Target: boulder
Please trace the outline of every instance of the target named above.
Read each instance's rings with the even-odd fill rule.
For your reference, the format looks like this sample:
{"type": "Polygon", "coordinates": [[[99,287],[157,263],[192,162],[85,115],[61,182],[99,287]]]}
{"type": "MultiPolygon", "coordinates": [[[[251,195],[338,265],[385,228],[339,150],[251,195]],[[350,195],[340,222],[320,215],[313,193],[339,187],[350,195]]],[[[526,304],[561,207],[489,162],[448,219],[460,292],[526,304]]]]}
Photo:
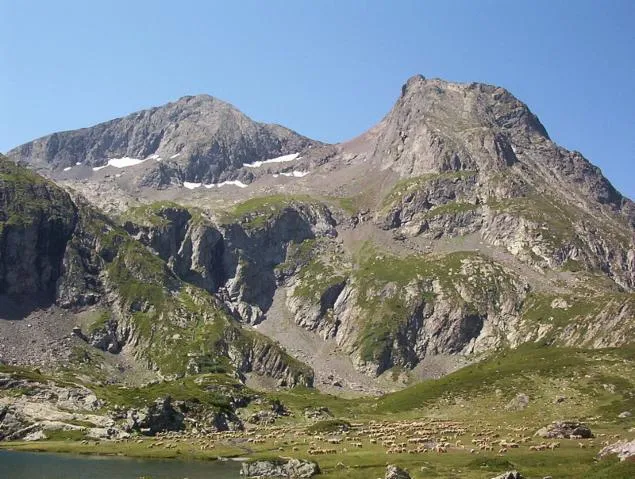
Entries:
{"type": "Polygon", "coordinates": [[[528,406],[529,402],[529,397],[523,393],[519,393],[505,406],[506,410],[513,411],[519,411],[524,409],[528,406]]]}
{"type": "Polygon", "coordinates": [[[594,437],[589,427],[581,423],[574,421],[556,421],[542,428],[535,433],[535,435],[545,438],[553,438],[568,439],[572,437],[590,438],[594,437]]]}
{"type": "Polygon", "coordinates": [[[620,461],[629,460],[635,460],[635,440],[629,441],[623,440],[608,446],[604,447],[599,453],[599,457],[602,458],[612,455],[617,455],[620,461]]]}
{"type": "Polygon", "coordinates": [[[305,409],[304,414],[305,418],[310,419],[327,419],[333,417],[330,411],[327,407],[321,406],[323,407],[309,408],[305,409]]]}
{"type": "Polygon", "coordinates": [[[243,463],[240,474],[244,477],[249,478],[273,478],[278,477],[298,479],[309,478],[320,473],[319,466],[314,462],[296,459],[283,460],[282,458],[275,460],[262,460],[243,463]]]}
{"type": "Polygon", "coordinates": [[[385,479],[411,479],[410,474],[405,470],[395,465],[388,465],[386,468],[385,479]]]}
{"type": "Polygon", "coordinates": [[[523,479],[523,476],[517,471],[508,471],[503,473],[492,478],[493,479],[523,479]]]}
{"type": "Polygon", "coordinates": [[[261,410],[251,415],[247,420],[249,423],[256,424],[261,424],[270,425],[274,424],[278,416],[271,411],[261,410]]]}

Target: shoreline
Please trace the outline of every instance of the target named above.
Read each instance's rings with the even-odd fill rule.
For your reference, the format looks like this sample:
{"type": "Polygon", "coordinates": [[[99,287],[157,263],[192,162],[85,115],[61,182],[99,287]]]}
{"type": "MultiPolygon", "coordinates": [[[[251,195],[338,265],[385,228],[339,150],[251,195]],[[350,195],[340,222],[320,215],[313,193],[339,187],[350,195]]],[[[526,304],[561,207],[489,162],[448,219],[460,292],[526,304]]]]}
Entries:
{"type": "Polygon", "coordinates": [[[214,451],[193,451],[182,448],[176,449],[157,447],[149,447],[150,441],[143,441],[149,444],[139,443],[115,443],[83,444],[78,441],[36,441],[32,442],[18,441],[0,442],[0,451],[49,454],[60,454],[72,456],[115,458],[135,460],[164,460],[188,462],[223,462],[230,461],[238,463],[247,461],[251,458],[245,456],[244,450],[239,450],[230,446],[219,448],[219,452],[225,451],[227,453],[219,454],[214,451]]]}

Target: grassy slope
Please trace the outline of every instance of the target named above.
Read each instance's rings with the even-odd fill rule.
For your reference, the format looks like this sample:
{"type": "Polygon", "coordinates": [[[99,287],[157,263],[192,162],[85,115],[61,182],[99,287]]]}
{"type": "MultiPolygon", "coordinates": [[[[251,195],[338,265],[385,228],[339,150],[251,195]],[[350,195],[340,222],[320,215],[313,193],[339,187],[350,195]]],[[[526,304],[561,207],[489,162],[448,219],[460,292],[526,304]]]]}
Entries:
{"type": "MultiPolygon", "coordinates": [[[[196,448],[196,442],[189,439],[175,440],[176,448],[166,449],[155,445],[155,440],[117,444],[109,442],[82,444],[75,442],[10,443],[11,447],[27,450],[55,450],[79,453],[125,453],[132,456],[214,458],[219,455],[260,457],[289,456],[317,460],[328,478],[365,478],[382,476],[386,462],[409,468],[413,478],[438,477],[486,479],[506,470],[517,469],[530,478],[548,475],[561,478],[631,478],[635,472],[635,463],[619,464],[612,460],[594,461],[603,440],[617,434],[633,440],[635,432],[628,432],[635,424],[632,418],[617,419],[618,412],[635,409],[633,374],[635,370],[635,347],[591,351],[533,346],[525,346],[513,351],[501,351],[483,362],[467,367],[439,380],[431,380],[378,399],[344,400],[301,388],[266,395],[272,400],[279,399],[293,415],[279,420],[284,428],[259,427],[255,434],[275,434],[261,444],[247,443],[232,433],[217,437],[214,449],[204,451],[196,448]],[[452,420],[469,429],[451,440],[461,439],[468,449],[452,447],[448,454],[421,453],[386,455],[385,449],[362,438],[363,448],[354,448],[345,442],[337,447],[337,454],[313,457],[307,453],[306,433],[311,438],[316,431],[321,434],[348,422],[353,424],[352,436],[356,435],[356,424],[380,421],[389,424],[406,423],[413,420],[452,420]],[[520,433],[531,437],[534,431],[553,420],[573,418],[585,421],[600,438],[585,442],[585,448],[580,448],[576,440],[562,440],[560,449],[538,453],[529,450],[525,444],[502,455],[494,453],[469,454],[474,432],[487,428],[498,431],[502,438],[514,438],[520,433]],[[334,417],[333,421],[315,423],[304,418],[304,409],[325,405],[334,417]],[[527,409],[516,411],[506,409],[507,402],[522,391],[531,398],[527,409]],[[562,403],[553,402],[560,395],[567,397],[562,403]]],[[[178,383],[157,385],[145,390],[128,390],[123,397],[116,398],[116,403],[135,404],[139,397],[150,399],[153,394],[173,394],[178,398],[198,398],[207,401],[205,389],[223,378],[208,375],[206,381],[186,379],[178,383]]],[[[100,392],[101,397],[111,398],[118,391],[100,392]]],[[[541,439],[530,439],[530,444],[540,443],[541,439]]]]}

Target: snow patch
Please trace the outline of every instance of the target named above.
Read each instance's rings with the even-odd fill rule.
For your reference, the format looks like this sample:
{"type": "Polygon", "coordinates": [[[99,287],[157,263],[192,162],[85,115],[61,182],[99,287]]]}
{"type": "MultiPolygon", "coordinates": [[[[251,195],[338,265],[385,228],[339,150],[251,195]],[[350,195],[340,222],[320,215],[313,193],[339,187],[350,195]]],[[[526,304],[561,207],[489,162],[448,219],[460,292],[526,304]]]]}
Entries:
{"type": "Polygon", "coordinates": [[[210,189],[210,188],[219,187],[219,188],[226,185],[231,185],[236,186],[241,188],[245,188],[249,185],[247,185],[238,180],[228,180],[230,181],[225,181],[221,183],[207,184],[204,185],[204,187],[210,189]]]}
{"type": "Polygon", "coordinates": [[[65,172],[69,171],[73,168],[71,167],[66,167],[62,170],[65,172]]]}
{"type": "Polygon", "coordinates": [[[83,164],[80,162],[76,162],[75,166],[76,164],[76,166],[80,166],[83,164]]]}
{"type": "Polygon", "coordinates": [[[251,163],[247,163],[243,164],[244,167],[253,168],[257,168],[263,166],[261,165],[276,163],[282,163],[291,161],[299,159],[299,153],[295,153],[293,154],[285,155],[278,157],[266,160],[258,161],[251,163]]]}
{"type": "Polygon", "coordinates": [[[194,189],[198,188],[202,186],[202,183],[183,182],[183,186],[188,189],[194,189]]]}
{"type": "Polygon", "coordinates": [[[279,174],[274,174],[272,175],[274,178],[278,178],[279,176],[279,174]]]}
{"type": "Polygon", "coordinates": [[[155,153],[150,155],[145,159],[153,159],[158,161],[162,160],[161,159],[159,155],[155,153]]]}
{"type": "Polygon", "coordinates": [[[105,165],[97,167],[93,167],[92,170],[95,171],[99,171],[109,166],[108,164],[105,165]]]}
{"type": "Polygon", "coordinates": [[[300,178],[305,176],[309,174],[309,172],[307,171],[299,171],[295,170],[291,172],[284,172],[280,174],[287,177],[295,177],[300,178]]]}
{"type": "Polygon", "coordinates": [[[178,157],[182,154],[181,153],[177,153],[175,154],[171,156],[170,155],[170,159],[173,159],[178,157]]]}
{"type": "Polygon", "coordinates": [[[118,168],[123,168],[140,164],[146,161],[146,159],[139,159],[128,157],[123,157],[121,158],[114,158],[108,160],[108,165],[118,168]]]}

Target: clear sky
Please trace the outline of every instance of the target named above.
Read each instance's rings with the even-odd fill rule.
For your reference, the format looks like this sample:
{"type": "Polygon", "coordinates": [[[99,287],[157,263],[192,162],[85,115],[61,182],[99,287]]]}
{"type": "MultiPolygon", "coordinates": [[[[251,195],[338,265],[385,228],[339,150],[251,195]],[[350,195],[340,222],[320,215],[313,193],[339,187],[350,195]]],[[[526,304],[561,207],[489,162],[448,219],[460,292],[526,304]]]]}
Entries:
{"type": "Polygon", "coordinates": [[[358,135],[383,117],[393,105],[405,80],[415,73],[461,82],[478,81],[503,86],[529,105],[546,127],[552,138],[566,148],[579,150],[602,170],[620,191],[635,199],[635,0],[435,0],[349,1],[345,0],[177,1],[0,0],[0,152],[47,133],[90,125],[191,94],[207,93],[230,102],[256,120],[283,124],[307,136],[332,143],[358,135]]]}

